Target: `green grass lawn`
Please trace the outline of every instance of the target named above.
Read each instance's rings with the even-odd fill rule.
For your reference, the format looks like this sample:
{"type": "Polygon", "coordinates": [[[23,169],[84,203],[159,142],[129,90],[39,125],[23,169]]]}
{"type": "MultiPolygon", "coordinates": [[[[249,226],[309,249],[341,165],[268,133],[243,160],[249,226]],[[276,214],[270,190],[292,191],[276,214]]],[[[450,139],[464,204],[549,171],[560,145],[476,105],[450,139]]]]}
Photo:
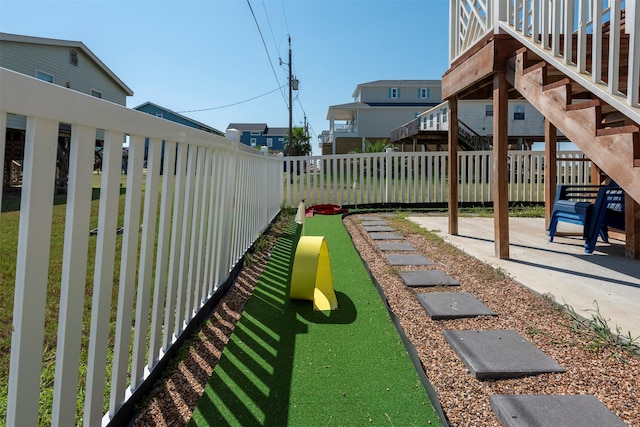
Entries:
{"type": "Polygon", "coordinates": [[[288,298],[288,282],[299,230],[295,226],[277,245],[195,410],[190,425],[277,425],[282,426],[367,425],[373,423],[401,426],[424,425],[440,425],[436,413],[382,301],[339,216],[316,216],[305,223],[305,235],[324,235],[328,244],[334,283],[339,305],[338,311],[314,312],[311,301],[293,301],[288,298]]]}
{"type": "MultiPolygon", "coordinates": [[[[19,208],[19,195],[2,195],[8,209],[1,214],[0,223],[0,337],[0,420],[4,421],[6,417],[12,326],[15,275],[20,213],[19,208]]],[[[57,196],[53,207],[48,288],[46,306],[41,383],[39,425],[50,425],[51,405],[53,398],[53,383],[54,379],[60,291],[66,210],[66,196],[57,196]]],[[[85,291],[84,324],[89,326],[91,314],[91,297],[93,290],[93,279],[96,244],[96,236],[91,236],[89,242],[87,273],[87,283],[85,291]]],[[[79,404],[84,400],[84,381],[86,373],[87,350],[89,337],[89,327],[83,329],[79,392],[76,398],[79,404]]],[[[99,201],[99,185],[100,175],[94,175],[94,195],[91,210],[90,228],[97,228],[99,201]]],[[[118,225],[122,225],[124,221],[124,189],[120,197],[118,225]]],[[[116,281],[119,274],[119,256],[116,256],[114,279],[116,281]]],[[[122,238],[119,234],[116,241],[116,253],[120,255],[122,238]]],[[[110,382],[110,372],[111,356],[109,353],[106,380],[110,382]]],[[[112,322],[114,322],[117,308],[115,304],[112,304],[112,322]]],[[[117,298],[118,286],[113,287],[113,299],[117,298]]],[[[76,419],[81,423],[81,405],[76,419]]],[[[108,407],[108,394],[105,399],[105,412],[108,407]]],[[[112,344],[108,351],[112,353],[112,344]]]]}

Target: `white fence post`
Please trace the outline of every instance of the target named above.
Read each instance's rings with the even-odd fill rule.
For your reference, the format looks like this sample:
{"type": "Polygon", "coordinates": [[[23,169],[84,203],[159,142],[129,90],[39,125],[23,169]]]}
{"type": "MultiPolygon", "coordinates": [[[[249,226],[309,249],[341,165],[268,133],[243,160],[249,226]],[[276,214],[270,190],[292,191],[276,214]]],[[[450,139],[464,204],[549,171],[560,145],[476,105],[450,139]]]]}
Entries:
{"type": "Polygon", "coordinates": [[[86,283],[86,268],[88,253],[90,215],[92,191],[92,169],[96,131],[92,128],[74,125],[71,132],[69,175],[67,198],[67,215],[65,221],[64,251],[62,263],[62,275],[61,284],[56,357],[56,370],[54,384],[54,393],[52,413],[52,426],[62,426],[75,425],[76,400],[68,397],[76,394],[79,374],[84,298],[86,283]]]}
{"type": "Polygon", "coordinates": [[[387,148],[385,152],[385,197],[384,202],[388,204],[392,196],[392,186],[393,182],[392,175],[393,170],[392,165],[392,156],[393,148],[387,148]]]}
{"type": "Polygon", "coordinates": [[[49,253],[51,234],[52,200],[54,191],[55,173],[58,132],[58,122],[28,118],[25,141],[23,186],[21,204],[14,301],[13,326],[9,375],[7,410],[7,426],[36,426],[38,418],[39,385],[40,381],[48,275],[49,253]]]}
{"type": "Polygon", "coordinates": [[[113,283],[117,224],[120,186],[122,150],[124,134],[118,132],[106,131],[104,143],[103,170],[101,185],[97,243],[96,248],[96,267],[94,273],[94,286],[91,317],[91,331],[89,346],[85,400],[84,423],[90,426],[99,424],[102,417],[102,412],[105,389],[105,379],[107,356],[107,348],[109,340],[112,288],[113,283]]]}

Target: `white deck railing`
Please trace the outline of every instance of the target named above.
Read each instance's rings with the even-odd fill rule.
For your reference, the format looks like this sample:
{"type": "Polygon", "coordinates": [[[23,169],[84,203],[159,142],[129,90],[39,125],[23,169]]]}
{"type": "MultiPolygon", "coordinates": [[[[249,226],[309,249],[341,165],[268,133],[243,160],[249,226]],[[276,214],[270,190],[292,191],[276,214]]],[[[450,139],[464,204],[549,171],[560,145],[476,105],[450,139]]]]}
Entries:
{"type": "Polygon", "coordinates": [[[62,259],[53,402],[51,409],[53,426],[75,426],[82,334],[89,334],[84,407],[84,425],[93,426],[108,422],[137,387],[142,383],[199,310],[229,276],[234,266],[282,207],[282,160],[262,153],[238,143],[0,68],[1,95],[0,100],[0,157],[5,153],[5,132],[7,113],[27,117],[18,239],[6,424],[10,426],[38,426],[46,297],[51,278],[49,273],[54,189],[59,123],[72,124],[70,167],[62,259]],[[100,189],[97,237],[90,237],[94,149],[97,129],[104,129],[104,151],[100,189]],[[126,134],[129,140],[129,156],[124,207],[120,206],[122,149],[126,134]],[[97,239],[93,277],[86,277],[89,239],[97,239]],[[91,325],[83,323],[86,289],[91,289],[91,325]],[[150,139],[147,169],[143,175],[144,138],[150,139]],[[110,377],[109,395],[105,397],[105,375],[110,377]],[[106,368],[108,353],[113,355],[110,370],[106,368]],[[103,415],[106,398],[109,402],[107,415],[103,415]],[[118,227],[123,227],[123,236],[115,234],[118,227]],[[117,221],[124,210],[124,221],[117,221]]]}
{"type": "MultiPolygon", "coordinates": [[[[370,153],[284,158],[288,165],[293,162],[294,177],[286,180],[284,188],[286,206],[295,207],[303,198],[307,206],[321,204],[351,205],[382,204],[445,204],[448,200],[448,152],[396,152],[388,151],[384,153],[370,153]]],[[[509,202],[544,202],[544,151],[510,151],[508,155],[509,169],[509,202]]],[[[480,203],[493,201],[493,151],[460,151],[458,155],[459,185],[458,202],[480,203]]],[[[557,153],[558,183],[589,184],[591,164],[580,151],[562,151],[557,153]]]]}
{"type": "Polygon", "coordinates": [[[461,56],[479,40],[491,32],[504,32],[512,35],[556,68],[560,69],[567,75],[636,122],[640,123],[639,95],[640,79],[640,8],[635,1],[610,0],[452,0],[450,14],[450,42],[449,59],[451,63],[461,56]],[[629,36],[628,57],[621,55],[621,29],[623,12],[625,33],[629,36]],[[627,69],[627,78],[622,82],[619,77],[621,69],[627,69]],[[608,26],[610,37],[603,37],[603,26],[608,26]],[[604,56],[608,54],[608,60],[604,64],[604,56]]]}

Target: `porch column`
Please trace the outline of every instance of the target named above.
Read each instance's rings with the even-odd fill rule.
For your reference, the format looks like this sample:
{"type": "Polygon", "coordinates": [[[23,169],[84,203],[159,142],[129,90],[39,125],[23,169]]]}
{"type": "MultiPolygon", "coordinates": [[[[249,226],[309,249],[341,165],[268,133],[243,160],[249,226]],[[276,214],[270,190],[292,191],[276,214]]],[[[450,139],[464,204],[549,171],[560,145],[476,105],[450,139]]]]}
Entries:
{"type": "Polygon", "coordinates": [[[549,229],[550,219],[556,194],[557,168],[557,163],[556,159],[557,155],[557,134],[556,127],[545,117],[545,168],[544,172],[545,206],[545,229],[549,229]]]}
{"type": "Polygon", "coordinates": [[[458,137],[458,123],[457,110],[458,106],[457,99],[455,96],[448,99],[449,117],[448,144],[448,171],[449,181],[448,208],[448,231],[450,235],[458,235],[458,151],[457,141],[458,137]]]}
{"type": "Polygon", "coordinates": [[[625,253],[628,258],[636,259],[640,259],[640,205],[632,198],[628,195],[625,195],[625,232],[626,238],[625,249],[625,253]]]}
{"type": "Polygon", "coordinates": [[[496,257],[503,259],[509,259],[509,214],[507,157],[508,145],[508,84],[503,70],[495,73],[493,79],[493,167],[494,203],[494,230],[495,252],[496,257]]]}
{"type": "Polygon", "coordinates": [[[332,154],[335,155],[336,153],[336,145],[335,124],[335,112],[333,111],[331,112],[330,123],[330,134],[332,142],[332,154]]]}

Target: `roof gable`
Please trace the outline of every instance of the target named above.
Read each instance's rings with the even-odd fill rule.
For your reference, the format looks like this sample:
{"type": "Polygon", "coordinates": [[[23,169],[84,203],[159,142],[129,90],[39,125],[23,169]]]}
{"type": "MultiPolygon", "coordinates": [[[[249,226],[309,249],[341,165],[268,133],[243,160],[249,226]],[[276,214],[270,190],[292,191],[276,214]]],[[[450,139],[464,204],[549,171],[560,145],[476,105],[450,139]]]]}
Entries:
{"type": "Polygon", "coordinates": [[[79,41],[73,41],[38,37],[19,35],[0,32],[0,41],[6,41],[20,43],[24,43],[55,46],[68,47],[78,49],[82,51],[104,71],[116,84],[122,88],[125,93],[129,96],[133,96],[133,91],[112,71],[83,43],[79,41]]]}
{"type": "Polygon", "coordinates": [[[230,123],[227,127],[227,129],[235,129],[242,132],[249,131],[254,131],[267,132],[267,123],[230,123]]]}

